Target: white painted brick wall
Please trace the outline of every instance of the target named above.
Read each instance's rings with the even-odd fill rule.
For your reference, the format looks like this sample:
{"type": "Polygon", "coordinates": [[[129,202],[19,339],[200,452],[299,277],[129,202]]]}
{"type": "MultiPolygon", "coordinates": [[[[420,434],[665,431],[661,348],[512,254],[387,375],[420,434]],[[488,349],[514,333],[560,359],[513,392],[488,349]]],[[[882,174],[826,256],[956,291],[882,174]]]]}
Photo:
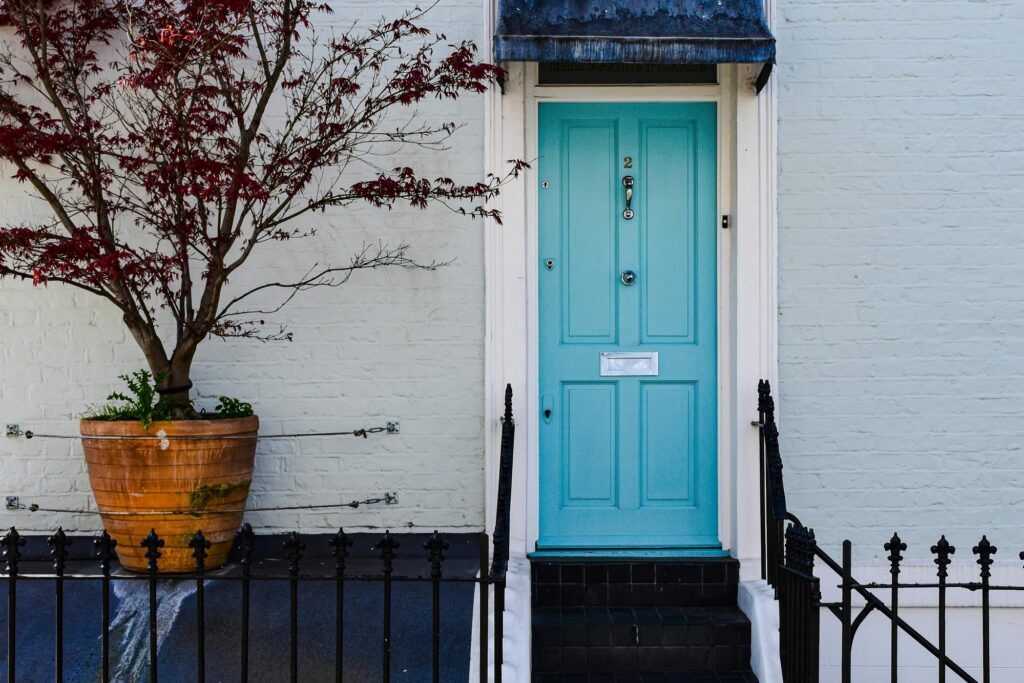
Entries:
{"type": "MultiPolygon", "coordinates": [[[[991,679],[993,683],[1020,682],[1024,677],[1024,650],[1019,645],[1024,626],[1024,602],[1020,593],[1012,591],[993,591],[991,595],[990,632],[991,679]]],[[[980,592],[951,587],[947,592],[947,653],[952,660],[979,681],[983,680],[982,616],[980,592]]],[[[853,650],[853,681],[873,682],[889,680],[891,663],[891,623],[882,614],[873,611],[856,632],[853,650]]],[[[899,616],[934,644],[938,644],[937,590],[932,588],[901,589],[899,595],[899,616]]],[[[902,632],[897,639],[899,681],[909,683],[933,683],[938,680],[936,658],[907,635],[902,632]]],[[[821,608],[820,667],[821,683],[839,683],[841,679],[842,649],[841,623],[829,609],[821,608]]],[[[888,583],[891,579],[888,562],[859,562],[856,557],[852,576],[861,583],[888,583]]],[[[906,561],[899,579],[904,583],[935,583],[935,564],[930,560],[906,561]]],[[[992,585],[1020,585],[1020,562],[1008,556],[992,565],[992,585]]],[[[977,567],[972,558],[961,557],[949,566],[949,583],[954,584],[977,580],[977,567]]],[[[820,569],[822,602],[838,603],[841,599],[837,575],[826,569],[820,569]]],[[[852,600],[854,615],[862,609],[865,602],[856,595],[852,600]]],[[[889,600],[889,591],[882,589],[873,592],[884,600],[889,600]]],[[[947,671],[947,680],[961,680],[956,674],[947,671]]],[[[957,555],[970,552],[969,548],[958,548],[957,555]]]]}
{"type": "Polygon", "coordinates": [[[1024,4],[1018,0],[778,0],[780,159],[780,411],[789,504],[832,551],[845,536],[856,542],[858,557],[882,556],[882,544],[897,526],[910,546],[907,556],[923,557],[941,532],[967,552],[984,530],[1008,558],[1024,547],[1024,527],[1020,523],[1024,493],[1024,94],[1019,81],[1024,69],[1024,4]]]}
{"type": "MultiPolygon", "coordinates": [[[[201,404],[212,408],[221,393],[252,400],[266,433],[324,431],[382,424],[389,419],[401,419],[400,436],[261,442],[250,504],[260,506],[333,503],[398,491],[400,505],[325,512],[252,514],[249,520],[260,529],[318,531],[347,527],[477,529],[483,524],[483,225],[444,211],[384,210],[357,207],[317,217],[318,237],[279,245],[230,284],[238,291],[273,272],[300,274],[314,261],[344,262],[366,241],[409,242],[419,260],[456,259],[452,265],[433,273],[396,270],[360,273],[341,289],[304,293],[274,319],[288,323],[296,338],[292,344],[208,341],[201,347],[194,374],[201,404]]],[[[0,285],[0,423],[15,422],[37,431],[76,432],[75,419],[90,402],[101,401],[114,386],[116,374],[144,366],[142,356],[121,326],[112,306],[54,284],[39,288],[4,280],[0,285]]],[[[62,441],[13,441],[0,438],[0,494],[61,508],[94,507],[78,443],[62,441]]],[[[448,175],[467,182],[483,175],[483,99],[471,96],[456,103],[425,103],[420,109],[427,118],[464,123],[447,153],[408,153],[393,164],[412,165],[430,177],[448,175]]],[[[483,7],[475,0],[442,0],[429,16],[429,24],[455,40],[483,38],[483,7]]],[[[16,524],[25,531],[50,530],[59,524],[76,531],[98,529],[98,518],[88,515],[4,513],[3,526],[16,524]]],[[[339,3],[332,26],[396,15],[411,5],[400,0],[339,3]]],[[[34,209],[5,169],[0,184],[0,210],[5,222],[26,218],[34,209]]]]}
{"type": "MultiPolygon", "coordinates": [[[[1024,65],[1018,42],[1024,8],[1017,0],[884,2],[835,0],[779,0],[780,104],[780,404],[791,502],[833,548],[843,536],[878,546],[898,524],[917,555],[943,531],[965,548],[983,528],[1005,547],[1024,547],[1024,535],[1009,508],[1024,500],[1024,229],[1024,96],[1017,82],[1024,65]]],[[[252,398],[268,431],[328,429],[401,418],[403,435],[362,440],[266,442],[259,449],[253,504],[268,505],[356,498],[396,488],[402,505],[354,512],[253,516],[261,527],[405,526],[476,527],[483,519],[482,405],[483,289],[481,225],[445,214],[359,209],[324,217],[338,228],[275,253],[261,268],[294,269],[323,253],[341,261],[364,240],[409,240],[418,256],[458,259],[439,273],[386,272],[363,274],[339,291],[305,294],[282,315],[296,335],[294,344],[207,343],[201,351],[195,378],[208,405],[221,392],[252,398]]],[[[115,375],[143,364],[109,306],[53,285],[46,288],[0,283],[0,421],[70,433],[73,415],[108,393],[115,375]]],[[[82,462],[74,443],[0,441],[0,492],[65,508],[92,505],[82,462]]],[[[483,170],[481,100],[427,109],[466,122],[449,153],[410,159],[439,172],[472,179],[483,170]]],[[[448,0],[432,10],[432,20],[452,38],[482,38],[482,7],[472,0],[448,0]]],[[[95,529],[94,517],[7,514],[4,519],[28,529],[95,529]]],[[[340,3],[333,24],[398,12],[407,4],[394,1],[340,3]]],[[[31,214],[16,184],[2,181],[0,208],[8,221],[31,214]]]]}
{"type": "MultiPolygon", "coordinates": [[[[991,683],[1019,683],[1024,669],[1024,654],[1019,645],[1019,635],[1024,628],[1024,608],[994,608],[990,615],[992,636],[991,645],[991,683]]],[[[867,618],[854,641],[853,661],[857,664],[852,676],[854,681],[881,682],[890,680],[891,663],[890,654],[891,639],[889,621],[877,612],[867,618]]],[[[982,680],[981,609],[955,607],[947,611],[948,656],[977,680],[982,680]]],[[[906,635],[902,633],[898,639],[898,680],[904,683],[934,683],[938,680],[937,659],[906,635]]],[[[821,609],[820,683],[841,683],[842,676],[841,624],[827,609],[821,609]]],[[[900,608],[900,617],[934,643],[939,641],[935,608],[900,608]]],[[[958,675],[947,670],[947,681],[961,680],[958,675]]]]}

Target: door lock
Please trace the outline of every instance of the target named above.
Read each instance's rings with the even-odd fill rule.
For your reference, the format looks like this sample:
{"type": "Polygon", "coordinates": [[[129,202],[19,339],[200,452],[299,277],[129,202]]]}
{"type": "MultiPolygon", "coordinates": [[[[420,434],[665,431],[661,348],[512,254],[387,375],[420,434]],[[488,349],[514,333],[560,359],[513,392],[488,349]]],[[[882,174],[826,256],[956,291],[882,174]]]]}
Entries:
{"type": "Polygon", "coordinates": [[[545,424],[550,424],[553,416],[553,401],[551,395],[544,395],[541,400],[542,406],[542,413],[545,424]]]}
{"type": "Polygon", "coordinates": [[[622,183],[625,188],[625,208],[622,215],[624,219],[629,220],[633,218],[635,214],[631,207],[631,202],[633,194],[634,179],[633,176],[625,176],[622,181],[622,183]]]}
{"type": "Polygon", "coordinates": [[[626,270],[621,274],[620,279],[623,285],[628,286],[632,286],[636,283],[637,277],[634,271],[630,270],[626,270]]]}

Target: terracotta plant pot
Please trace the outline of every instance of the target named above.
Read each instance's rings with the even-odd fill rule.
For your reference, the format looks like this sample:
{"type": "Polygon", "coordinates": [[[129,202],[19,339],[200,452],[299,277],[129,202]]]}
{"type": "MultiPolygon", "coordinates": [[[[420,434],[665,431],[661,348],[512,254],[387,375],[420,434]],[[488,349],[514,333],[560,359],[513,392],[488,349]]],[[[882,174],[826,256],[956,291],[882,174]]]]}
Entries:
{"type": "Polygon", "coordinates": [[[237,529],[240,525],[253,474],[258,418],[253,416],[243,418],[154,422],[147,430],[137,421],[81,420],[80,427],[91,486],[106,530],[117,542],[116,552],[124,569],[146,572],[148,563],[141,543],[152,528],[165,543],[158,561],[160,573],[191,572],[196,566],[188,542],[199,529],[211,544],[204,567],[211,570],[225,563],[237,529]],[[192,436],[188,439],[100,439],[88,437],[105,436],[129,437],[156,436],[162,431],[168,436],[192,436]]]}

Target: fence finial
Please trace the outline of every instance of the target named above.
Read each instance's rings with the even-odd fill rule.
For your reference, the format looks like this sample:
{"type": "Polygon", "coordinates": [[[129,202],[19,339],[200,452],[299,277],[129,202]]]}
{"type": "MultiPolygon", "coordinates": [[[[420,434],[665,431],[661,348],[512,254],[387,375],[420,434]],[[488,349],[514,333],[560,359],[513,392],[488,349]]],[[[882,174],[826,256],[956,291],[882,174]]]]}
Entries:
{"type": "Polygon", "coordinates": [[[95,538],[93,542],[97,558],[99,559],[101,573],[105,575],[109,575],[112,560],[117,543],[108,533],[104,528],[99,537],[95,538]]]}
{"type": "Polygon", "coordinates": [[[431,566],[431,578],[440,578],[442,562],[446,559],[444,552],[449,549],[449,544],[443,540],[438,531],[434,530],[433,534],[429,538],[424,544],[424,549],[429,551],[429,559],[431,566]]]}
{"type": "Polygon", "coordinates": [[[991,557],[997,553],[997,548],[989,542],[986,535],[984,535],[978,545],[972,548],[972,553],[979,556],[977,563],[981,568],[981,578],[986,579],[990,578],[991,574],[990,568],[994,561],[991,557]]]}
{"type": "Polygon", "coordinates": [[[254,541],[255,535],[251,526],[249,523],[244,523],[236,533],[235,543],[240,555],[239,563],[246,567],[251,564],[254,541]]]}
{"type": "Polygon", "coordinates": [[[352,539],[344,532],[343,528],[339,528],[338,532],[329,540],[336,563],[335,567],[338,574],[342,574],[345,568],[346,559],[349,554],[348,548],[353,545],[352,539]]]}
{"type": "Polygon", "coordinates": [[[26,541],[19,533],[13,525],[0,542],[3,547],[2,557],[6,562],[6,569],[7,573],[13,575],[17,573],[17,568],[18,560],[22,554],[20,549],[25,546],[26,541]]]}
{"type": "Polygon", "coordinates": [[[58,530],[46,540],[49,546],[54,569],[57,575],[62,575],[66,566],[66,561],[69,553],[68,549],[71,544],[61,526],[58,530]]]}
{"type": "Polygon", "coordinates": [[[290,574],[294,576],[298,574],[299,568],[299,562],[306,547],[304,543],[302,543],[298,533],[293,531],[288,534],[283,544],[289,564],[288,569],[290,574]]]}
{"type": "Polygon", "coordinates": [[[156,572],[158,567],[158,558],[162,555],[159,551],[165,544],[164,540],[159,538],[154,529],[152,529],[139,545],[147,549],[145,555],[148,561],[148,571],[152,572],[156,572]]]}
{"type": "Polygon", "coordinates": [[[383,561],[383,565],[385,574],[390,575],[393,570],[393,561],[396,556],[395,550],[400,546],[390,534],[389,530],[386,530],[383,538],[378,542],[377,549],[381,551],[381,557],[383,561]]]}
{"type": "Polygon", "coordinates": [[[951,562],[950,556],[955,553],[955,547],[949,544],[945,536],[943,534],[938,542],[929,550],[937,556],[934,561],[938,568],[938,576],[945,579],[948,575],[948,567],[951,562]]]}
{"type": "Polygon", "coordinates": [[[884,544],[884,550],[889,552],[888,558],[890,562],[890,574],[896,577],[900,572],[899,565],[903,558],[900,551],[905,551],[908,546],[900,538],[895,531],[890,541],[884,544]]]}
{"type": "Polygon", "coordinates": [[[761,379],[758,384],[758,411],[763,414],[774,413],[774,401],[771,395],[771,388],[769,380],[761,379]]]}
{"type": "Polygon", "coordinates": [[[202,574],[205,568],[205,560],[208,555],[207,551],[211,546],[211,542],[206,539],[201,530],[198,530],[188,543],[188,547],[193,549],[192,555],[195,560],[196,572],[202,574]]]}

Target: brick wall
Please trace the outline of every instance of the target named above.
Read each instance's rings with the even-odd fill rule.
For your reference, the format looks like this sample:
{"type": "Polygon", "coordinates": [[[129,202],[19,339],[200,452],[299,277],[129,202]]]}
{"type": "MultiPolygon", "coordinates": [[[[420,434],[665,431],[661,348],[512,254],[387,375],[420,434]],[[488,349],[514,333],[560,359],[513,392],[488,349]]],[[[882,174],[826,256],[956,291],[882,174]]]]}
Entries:
{"type": "MultiPolygon", "coordinates": [[[[313,261],[343,263],[365,242],[407,240],[420,260],[456,260],[438,272],[388,271],[360,273],[341,289],[304,293],[272,320],[287,322],[296,339],[291,344],[207,341],[200,350],[194,373],[200,405],[212,408],[221,393],[252,401],[267,432],[321,431],[382,424],[387,419],[401,419],[401,436],[262,442],[259,447],[251,504],[261,506],[347,501],[397,490],[400,505],[306,514],[266,513],[250,516],[258,528],[317,530],[374,527],[478,528],[483,522],[483,225],[444,211],[354,209],[317,216],[318,237],[284,244],[230,283],[237,290],[269,273],[300,275],[313,261]]],[[[76,432],[75,416],[112,390],[116,375],[145,365],[110,305],[58,285],[38,288],[3,280],[0,287],[0,423],[15,422],[37,431],[76,432]]],[[[57,508],[93,505],[80,449],[76,442],[0,440],[0,493],[57,508]]],[[[474,96],[456,103],[427,103],[419,108],[426,117],[463,123],[448,152],[410,153],[400,159],[431,177],[446,175],[469,182],[483,174],[483,99],[474,96]]],[[[482,38],[483,8],[474,0],[444,0],[430,12],[430,23],[454,40],[482,38]]],[[[5,522],[27,530],[47,530],[61,523],[68,531],[98,529],[98,519],[90,515],[4,514],[5,522]]],[[[410,3],[388,0],[384,2],[336,2],[335,27],[402,12],[410,3]]],[[[11,169],[1,169],[0,206],[5,222],[31,218],[40,208],[24,198],[23,187],[7,179],[11,169]]]]}
{"type": "Polygon", "coordinates": [[[780,416],[790,504],[832,550],[846,536],[859,545],[857,553],[882,555],[881,545],[897,526],[910,546],[908,556],[921,557],[943,531],[956,546],[969,549],[983,529],[1009,556],[1024,546],[1024,530],[1018,522],[1024,495],[1024,91],[1020,86],[1024,57],[1020,44],[1024,6],[1019,0],[914,0],[910,1],[778,0],[780,155],[780,416]]]}
{"type": "MultiPolygon", "coordinates": [[[[1024,64],[1018,43],[1024,8],[1017,0],[880,2],[837,0],[779,0],[780,220],[780,411],[792,504],[830,545],[845,537],[877,546],[897,525],[918,555],[942,532],[960,533],[963,546],[981,530],[992,531],[998,545],[1024,547],[1024,536],[1008,508],[1024,499],[1024,228],[1024,97],[1018,83],[1024,64]]],[[[305,294],[282,315],[297,337],[293,344],[206,343],[195,368],[201,403],[210,406],[221,392],[252,399],[268,432],[328,429],[401,418],[401,437],[263,443],[259,450],[253,504],[265,505],[344,500],[398,490],[400,506],[308,515],[266,514],[252,518],[261,527],[407,526],[474,527],[483,520],[483,273],[481,224],[442,213],[359,210],[324,215],[318,239],[290,244],[254,269],[296,271],[313,258],[344,259],[366,239],[409,240],[420,258],[456,258],[453,265],[435,273],[395,271],[361,274],[340,290],[305,294]]],[[[0,286],[0,421],[72,433],[74,415],[110,391],[114,375],[143,365],[110,306],[54,285],[43,289],[4,281],[0,286]]],[[[62,507],[88,506],[91,498],[78,448],[74,443],[0,441],[1,493],[62,507]]],[[[422,168],[467,179],[483,171],[482,100],[427,107],[427,114],[466,122],[448,153],[410,156],[422,168]]],[[[451,37],[482,39],[482,8],[470,0],[446,0],[432,11],[432,20],[451,37]]],[[[6,519],[26,528],[96,529],[95,517],[7,514],[6,519]]],[[[0,182],[0,208],[7,220],[29,218],[39,209],[23,197],[21,185],[0,182]]],[[[334,24],[400,11],[406,3],[340,3],[334,24]]]]}

